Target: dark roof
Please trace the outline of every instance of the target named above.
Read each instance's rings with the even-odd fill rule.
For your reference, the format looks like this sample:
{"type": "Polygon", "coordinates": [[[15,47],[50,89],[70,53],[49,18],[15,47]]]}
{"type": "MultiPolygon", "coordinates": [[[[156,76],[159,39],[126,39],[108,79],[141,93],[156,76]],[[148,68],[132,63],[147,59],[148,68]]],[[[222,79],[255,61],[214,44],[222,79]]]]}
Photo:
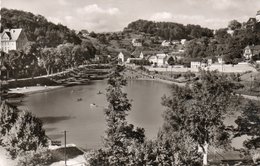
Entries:
{"type": "Polygon", "coordinates": [[[8,36],[10,39],[11,41],[12,37],[10,32],[9,32],[5,32],[8,36]]]}
{"type": "Polygon", "coordinates": [[[258,10],[257,13],[257,15],[260,15],[260,10],[258,10]]]}
{"type": "Polygon", "coordinates": [[[249,23],[256,23],[256,18],[248,18],[250,19],[246,22],[249,23]]]}
{"type": "Polygon", "coordinates": [[[139,49],[135,49],[135,51],[131,53],[131,56],[135,58],[138,58],[140,55],[142,51],[139,49]]]}
{"type": "Polygon", "coordinates": [[[3,35],[6,34],[8,35],[10,40],[15,41],[18,39],[22,31],[21,27],[20,29],[4,29],[3,33],[1,35],[1,39],[3,35]]]}
{"type": "MultiPolygon", "coordinates": [[[[125,51],[121,51],[125,58],[125,59],[130,58],[131,58],[131,54],[129,52],[125,51]]],[[[118,55],[120,53],[119,51],[118,55]]]]}

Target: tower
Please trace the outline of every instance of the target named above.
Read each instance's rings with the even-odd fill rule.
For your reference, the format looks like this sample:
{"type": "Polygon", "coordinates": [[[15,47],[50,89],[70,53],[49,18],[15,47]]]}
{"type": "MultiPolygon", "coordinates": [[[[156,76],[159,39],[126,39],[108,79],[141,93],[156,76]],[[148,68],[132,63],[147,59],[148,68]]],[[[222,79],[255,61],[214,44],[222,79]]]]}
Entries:
{"type": "Polygon", "coordinates": [[[257,12],[256,17],[256,21],[259,22],[260,22],[260,10],[258,11],[257,12]]]}

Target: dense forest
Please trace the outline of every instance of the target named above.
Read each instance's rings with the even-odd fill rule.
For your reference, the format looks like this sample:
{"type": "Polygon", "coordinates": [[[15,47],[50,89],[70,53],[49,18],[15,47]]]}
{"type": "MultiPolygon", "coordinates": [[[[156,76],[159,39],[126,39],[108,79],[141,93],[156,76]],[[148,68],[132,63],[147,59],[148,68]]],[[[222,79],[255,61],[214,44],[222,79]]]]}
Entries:
{"type": "Polygon", "coordinates": [[[48,47],[55,47],[60,44],[67,43],[81,44],[81,39],[76,35],[75,31],[70,30],[69,28],[61,24],[57,25],[51,22],[50,22],[44,17],[40,15],[35,15],[29,12],[18,10],[2,8],[1,11],[1,21],[2,27],[1,31],[6,28],[23,28],[29,41],[33,41],[39,44],[43,47],[47,46],[48,47]]]}
{"type": "Polygon", "coordinates": [[[213,57],[222,56],[225,62],[229,64],[236,64],[241,61],[243,61],[243,51],[246,46],[251,45],[260,45],[260,28],[259,23],[255,23],[255,26],[246,26],[246,23],[243,24],[235,20],[229,22],[228,28],[225,28],[216,30],[214,36],[210,38],[208,37],[196,38],[191,40],[187,43],[185,52],[185,56],[191,58],[200,58],[213,57]],[[232,33],[228,33],[228,29],[233,31],[232,33]]]}
{"type": "Polygon", "coordinates": [[[248,45],[260,45],[260,23],[241,23],[236,20],[231,20],[226,28],[218,29],[214,31],[207,28],[203,28],[198,25],[184,25],[176,23],[168,22],[156,22],[144,20],[138,20],[131,23],[124,29],[124,32],[131,33],[137,33],[152,37],[160,38],[162,40],[167,40],[171,41],[174,40],[187,39],[188,41],[185,45],[185,50],[184,57],[188,64],[192,59],[197,58],[203,59],[204,58],[211,58],[221,56],[227,64],[236,64],[241,61],[243,61],[243,52],[244,48],[248,45]]]}
{"type": "Polygon", "coordinates": [[[126,31],[143,32],[152,35],[160,37],[165,40],[172,40],[187,39],[191,39],[203,37],[212,37],[213,35],[213,30],[211,30],[207,28],[202,28],[201,26],[197,25],[193,25],[187,24],[189,25],[185,26],[182,24],[175,23],[171,22],[156,22],[144,20],[138,20],[136,21],[131,23],[123,30],[126,31]]]}

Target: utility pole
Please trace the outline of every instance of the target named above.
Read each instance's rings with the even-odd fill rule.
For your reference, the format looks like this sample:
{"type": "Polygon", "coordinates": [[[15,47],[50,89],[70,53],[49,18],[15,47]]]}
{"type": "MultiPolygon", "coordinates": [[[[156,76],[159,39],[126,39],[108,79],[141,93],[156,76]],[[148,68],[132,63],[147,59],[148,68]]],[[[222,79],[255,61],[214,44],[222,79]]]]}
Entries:
{"type": "Polygon", "coordinates": [[[67,161],[66,154],[66,129],[64,132],[64,144],[65,144],[64,148],[65,146],[64,151],[64,156],[65,162],[65,166],[67,166],[67,162],[66,159],[67,161]]]}
{"type": "Polygon", "coordinates": [[[252,91],[252,82],[253,80],[252,79],[253,77],[251,73],[250,78],[251,78],[250,81],[250,91],[252,91]]]}

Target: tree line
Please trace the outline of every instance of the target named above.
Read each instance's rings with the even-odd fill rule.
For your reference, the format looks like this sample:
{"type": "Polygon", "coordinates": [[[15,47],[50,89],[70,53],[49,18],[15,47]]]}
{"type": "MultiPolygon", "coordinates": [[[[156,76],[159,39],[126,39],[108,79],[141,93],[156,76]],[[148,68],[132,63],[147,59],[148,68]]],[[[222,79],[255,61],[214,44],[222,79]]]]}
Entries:
{"type": "MultiPolygon", "coordinates": [[[[244,60],[243,55],[244,48],[248,45],[260,45],[260,30],[249,27],[242,27],[242,24],[235,20],[231,20],[227,28],[220,29],[216,30],[213,37],[203,37],[190,40],[187,44],[185,50],[185,57],[190,58],[197,58],[214,57],[218,57],[216,56],[222,57],[226,64],[236,64],[244,60]],[[228,29],[233,30],[233,34],[227,33],[228,29]]],[[[258,57],[254,57],[253,56],[254,60],[258,59],[259,55],[255,55],[258,57]]],[[[258,24],[260,23],[255,23],[258,24]]]]}
{"type": "Polygon", "coordinates": [[[213,31],[207,28],[202,28],[201,26],[188,24],[189,25],[185,26],[183,24],[168,22],[156,22],[144,20],[138,20],[128,24],[128,26],[123,30],[126,31],[141,32],[155,36],[161,37],[164,40],[174,40],[187,39],[191,39],[203,37],[212,37],[213,35],[213,31]]]}
{"type": "Polygon", "coordinates": [[[20,78],[31,77],[42,75],[48,75],[57,72],[59,72],[72,67],[76,67],[80,65],[85,64],[95,57],[96,50],[92,43],[87,41],[83,41],[80,45],[78,44],[69,43],[61,44],[56,47],[46,47],[42,48],[34,42],[29,42],[25,45],[25,49],[17,51],[18,50],[12,50],[7,53],[1,51],[1,60],[2,64],[5,68],[4,73],[3,71],[2,77],[8,78],[8,79],[12,78],[16,79],[20,78]]]}
{"type": "Polygon", "coordinates": [[[60,71],[72,67],[76,67],[79,65],[86,63],[91,59],[94,58],[97,50],[93,45],[91,41],[84,39],[83,41],[76,35],[75,31],[71,30],[65,26],[58,24],[57,25],[49,21],[44,17],[40,15],[35,15],[29,12],[18,10],[2,8],[1,11],[1,19],[2,27],[1,32],[3,31],[3,27],[8,29],[11,28],[21,28],[24,30],[29,42],[26,43],[23,50],[12,50],[7,53],[1,51],[1,65],[4,66],[4,73],[1,77],[18,79],[16,78],[32,77],[42,75],[49,74],[60,71]]]}

